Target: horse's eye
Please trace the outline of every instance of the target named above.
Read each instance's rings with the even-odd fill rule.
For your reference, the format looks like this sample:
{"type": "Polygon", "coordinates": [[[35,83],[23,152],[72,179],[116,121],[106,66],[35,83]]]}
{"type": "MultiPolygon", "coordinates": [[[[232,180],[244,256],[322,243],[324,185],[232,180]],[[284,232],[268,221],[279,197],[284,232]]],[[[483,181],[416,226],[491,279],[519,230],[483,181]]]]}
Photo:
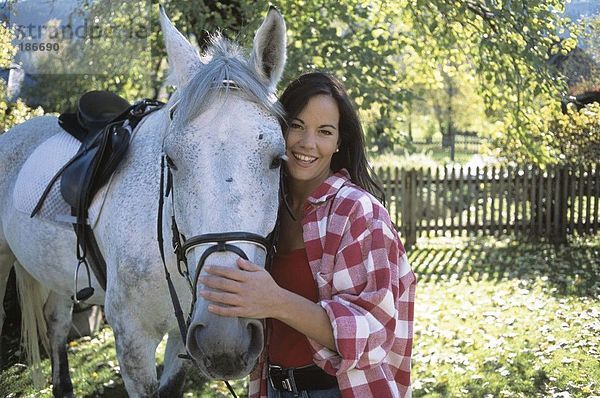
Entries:
{"type": "Polygon", "coordinates": [[[270,165],[270,169],[277,169],[281,166],[282,158],[281,156],[278,156],[273,159],[271,164],[270,165]]]}
{"type": "Polygon", "coordinates": [[[166,158],[167,166],[172,170],[177,170],[177,168],[172,159],[168,156],[166,156],[166,158]]]}

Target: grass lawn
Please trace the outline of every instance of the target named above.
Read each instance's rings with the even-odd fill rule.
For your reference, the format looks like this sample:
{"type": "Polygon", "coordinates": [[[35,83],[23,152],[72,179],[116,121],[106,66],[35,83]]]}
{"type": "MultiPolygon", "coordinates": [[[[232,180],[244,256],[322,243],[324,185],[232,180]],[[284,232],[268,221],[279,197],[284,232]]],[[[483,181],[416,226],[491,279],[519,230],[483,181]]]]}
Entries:
{"type": "Polygon", "coordinates": [[[413,393],[414,397],[600,397],[600,240],[598,236],[590,239],[572,241],[570,247],[539,244],[520,244],[512,240],[496,241],[491,239],[465,240],[436,240],[410,253],[413,266],[420,277],[417,293],[413,371],[414,378],[413,393]]]}
{"type": "MultiPolygon", "coordinates": [[[[532,397],[587,398],[600,396],[600,235],[591,238],[571,240],[569,247],[540,243],[521,244],[513,240],[442,238],[420,241],[418,247],[408,254],[418,278],[413,365],[413,397],[532,397]]],[[[111,332],[107,327],[94,337],[72,342],[69,349],[76,395],[82,397],[126,397],[119,374],[111,332]]],[[[16,364],[0,373],[0,396],[51,397],[51,389],[48,385],[42,392],[34,392],[25,366],[16,364]]],[[[209,382],[194,377],[187,381],[187,397],[227,397],[228,393],[223,383],[209,382]]],[[[240,396],[244,394],[246,386],[244,380],[233,383],[240,396]]]]}

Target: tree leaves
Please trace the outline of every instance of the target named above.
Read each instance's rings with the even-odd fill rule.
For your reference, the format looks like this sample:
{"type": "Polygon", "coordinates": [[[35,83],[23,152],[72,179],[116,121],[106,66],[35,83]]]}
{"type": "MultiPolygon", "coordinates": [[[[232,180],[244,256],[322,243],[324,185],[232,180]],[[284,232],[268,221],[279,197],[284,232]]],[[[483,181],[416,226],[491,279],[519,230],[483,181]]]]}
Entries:
{"type": "MultiPolygon", "coordinates": [[[[319,0],[273,1],[285,17],[288,28],[288,62],[281,85],[285,85],[300,73],[315,69],[330,71],[342,79],[361,110],[370,142],[405,145],[403,122],[424,114],[420,110],[430,103],[428,117],[441,120],[440,128],[448,129],[475,126],[481,134],[498,138],[492,143],[505,154],[533,163],[549,163],[555,158],[549,148],[550,138],[543,129],[545,116],[539,109],[556,101],[565,90],[564,81],[548,62],[554,55],[571,51],[581,30],[563,18],[564,0],[481,1],[413,0],[386,1],[340,0],[323,5],[319,0]],[[456,102],[464,106],[449,106],[445,120],[432,103],[448,103],[446,95],[453,86],[461,96],[456,102]],[[566,39],[559,39],[557,33],[570,32],[566,39]],[[425,102],[415,102],[415,98],[422,98],[425,102]]],[[[39,84],[50,110],[61,110],[74,101],[63,100],[70,95],[74,98],[84,90],[104,88],[115,90],[129,99],[158,96],[165,69],[163,46],[157,22],[157,7],[153,6],[150,18],[151,34],[149,39],[152,59],[131,61],[128,73],[77,76],[66,79],[59,76],[39,84]]],[[[163,4],[178,27],[202,48],[206,46],[209,32],[222,31],[225,36],[238,41],[247,48],[270,3],[265,0],[243,1],[202,1],[166,0],[163,4]]],[[[128,24],[127,13],[110,17],[115,24],[128,24]]],[[[146,5],[144,1],[127,2],[132,7],[146,5]]]]}

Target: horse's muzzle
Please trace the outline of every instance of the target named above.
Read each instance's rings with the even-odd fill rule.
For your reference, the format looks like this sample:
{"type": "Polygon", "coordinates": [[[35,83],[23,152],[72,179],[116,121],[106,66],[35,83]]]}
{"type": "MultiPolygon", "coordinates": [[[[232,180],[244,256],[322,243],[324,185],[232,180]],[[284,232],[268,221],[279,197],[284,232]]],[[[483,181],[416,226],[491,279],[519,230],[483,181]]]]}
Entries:
{"type": "Polygon", "coordinates": [[[201,371],[211,378],[218,379],[232,379],[244,377],[253,369],[264,345],[264,333],[262,323],[257,320],[241,318],[229,318],[212,315],[213,319],[208,323],[192,322],[188,330],[186,346],[189,354],[193,357],[201,371]]]}

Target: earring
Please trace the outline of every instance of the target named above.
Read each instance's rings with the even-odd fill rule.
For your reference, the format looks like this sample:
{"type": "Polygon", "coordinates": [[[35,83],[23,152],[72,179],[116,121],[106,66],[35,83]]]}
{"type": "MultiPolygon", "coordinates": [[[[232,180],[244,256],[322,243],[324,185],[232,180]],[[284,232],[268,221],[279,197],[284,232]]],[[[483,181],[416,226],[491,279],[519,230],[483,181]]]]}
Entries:
{"type": "Polygon", "coordinates": [[[339,152],[339,146],[335,151],[336,153],[339,152]]]}

